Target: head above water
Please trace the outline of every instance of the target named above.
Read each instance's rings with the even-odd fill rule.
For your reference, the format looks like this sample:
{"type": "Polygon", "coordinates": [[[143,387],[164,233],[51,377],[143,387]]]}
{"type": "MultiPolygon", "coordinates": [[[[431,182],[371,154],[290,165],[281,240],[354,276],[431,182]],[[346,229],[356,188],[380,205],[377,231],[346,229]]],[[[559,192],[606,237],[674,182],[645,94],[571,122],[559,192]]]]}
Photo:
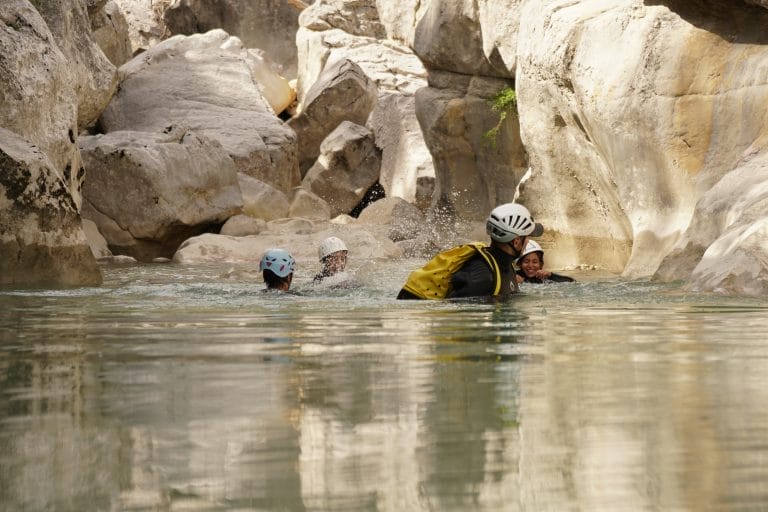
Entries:
{"type": "Polygon", "coordinates": [[[542,235],[544,227],[541,224],[534,221],[533,217],[525,206],[517,203],[505,203],[493,209],[488,218],[486,224],[486,230],[492,240],[504,244],[508,243],[518,237],[536,237],[542,235]]]}
{"type": "Polygon", "coordinates": [[[287,277],[295,271],[295,260],[288,251],[278,248],[273,248],[267,250],[262,257],[260,263],[260,271],[270,271],[278,277],[283,278],[287,277]]]}
{"type": "Polygon", "coordinates": [[[318,256],[321,262],[328,256],[334,253],[341,251],[348,251],[347,247],[342,240],[336,237],[332,236],[327,238],[322,241],[318,248],[318,256]]]}
{"type": "Polygon", "coordinates": [[[540,261],[543,263],[544,252],[542,248],[536,241],[532,240],[528,240],[525,248],[516,262],[519,267],[522,263],[522,260],[528,255],[534,253],[538,253],[540,261]]]}

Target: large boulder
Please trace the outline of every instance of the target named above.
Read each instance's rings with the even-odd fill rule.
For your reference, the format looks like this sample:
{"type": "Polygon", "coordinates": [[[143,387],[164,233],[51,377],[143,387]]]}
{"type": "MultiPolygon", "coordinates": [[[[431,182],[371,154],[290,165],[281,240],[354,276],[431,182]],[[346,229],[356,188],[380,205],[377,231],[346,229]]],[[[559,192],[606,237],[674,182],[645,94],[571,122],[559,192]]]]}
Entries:
{"type": "Polygon", "coordinates": [[[90,15],[93,38],[113,65],[118,67],[132,58],[132,51],[128,25],[124,15],[115,1],[110,0],[100,9],[90,15]]]}
{"type": "Polygon", "coordinates": [[[329,65],[318,80],[312,86],[304,99],[302,111],[295,117],[289,120],[288,124],[294,129],[298,137],[298,146],[299,164],[303,174],[311,167],[319,154],[322,141],[343,121],[350,121],[364,126],[376,102],[377,96],[377,87],[357,64],[345,58],[329,65]]]}
{"type": "Polygon", "coordinates": [[[72,286],[99,285],[102,279],[101,273],[85,237],[77,207],[66,184],[52,163],[40,149],[11,131],[0,127],[0,286],[72,286]]]}
{"type": "Polygon", "coordinates": [[[117,4],[127,20],[133,56],[146,50],[168,37],[168,30],[165,26],[163,19],[163,14],[172,0],[114,0],[117,4]]]}
{"type": "Polygon", "coordinates": [[[497,205],[514,199],[516,187],[528,168],[525,151],[519,139],[516,112],[510,112],[499,126],[500,116],[490,108],[493,97],[510,86],[509,82],[495,78],[471,77],[461,74],[433,72],[430,80],[431,86],[416,93],[416,113],[434,162],[436,178],[435,189],[435,206],[464,219],[479,220],[485,218],[490,210],[497,205]],[[487,136],[497,125],[500,129],[491,139],[487,136]]]}
{"type": "Polygon", "coordinates": [[[218,141],[235,161],[238,171],[262,180],[285,192],[298,185],[300,180],[296,157],[296,134],[277,117],[262,93],[257,81],[265,61],[259,56],[243,48],[240,41],[221,30],[214,30],[205,34],[172,37],[134,58],[120,68],[120,89],[100,118],[102,128],[107,132],[123,130],[158,132],[174,122],[184,124],[197,133],[218,141]]]}
{"type": "Polygon", "coordinates": [[[96,223],[113,253],[129,255],[141,261],[150,261],[157,257],[171,257],[181,242],[189,237],[219,226],[229,217],[240,212],[242,201],[234,164],[218,143],[179,127],[164,133],[130,132],[126,131],[81,138],[81,149],[84,162],[89,174],[84,189],[83,215],[96,223]]]}
{"type": "Polygon", "coordinates": [[[363,126],[345,120],[322,142],[318,159],[307,173],[302,182],[302,186],[316,194],[330,205],[332,217],[345,213],[349,213],[362,199],[367,190],[378,180],[381,166],[381,154],[375,144],[372,132],[363,126]]]}
{"type": "Polygon", "coordinates": [[[383,8],[387,16],[393,15],[388,9],[393,8],[400,17],[408,17],[406,2],[387,3],[370,0],[323,0],[314,3],[302,13],[299,20],[301,27],[296,36],[299,64],[297,91],[300,101],[329,64],[345,58],[355,62],[377,86],[379,93],[378,101],[368,119],[367,125],[374,133],[377,145],[382,152],[381,184],[388,196],[397,196],[418,204],[424,209],[431,202],[435,173],[430,154],[422,136],[415,113],[414,93],[427,85],[426,69],[410,48],[403,44],[403,40],[390,34],[388,39],[386,27],[379,18],[383,8]]]}
{"type": "Polygon", "coordinates": [[[78,131],[94,122],[109,101],[117,87],[117,77],[116,68],[107,58],[94,39],[91,29],[91,25],[85,0],[59,0],[59,1],[36,2],[38,11],[50,29],[56,43],[67,59],[68,67],[75,78],[75,93],[78,104],[78,131]]]}
{"type": "Polygon", "coordinates": [[[359,225],[378,225],[386,227],[389,238],[395,242],[415,238],[426,231],[425,215],[412,204],[398,197],[387,197],[374,202],[362,210],[358,218],[359,225]]]}
{"type": "Polygon", "coordinates": [[[362,260],[399,258],[403,251],[380,231],[353,225],[338,225],[320,222],[313,230],[306,232],[298,232],[289,225],[284,225],[283,229],[273,228],[253,236],[241,236],[237,237],[212,234],[206,234],[191,238],[181,245],[173,258],[174,262],[188,264],[212,262],[244,263],[254,265],[256,270],[261,257],[266,250],[273,247],[281,247],[287,249],[299,263],[296,275],[310,278],[318,269],[317,248],[324,239],[330,236],[335,236],[344,240],[349,250],[349,260],[362,260]]]}
{"type": "MultiPolygon", "coordinates": [[[[551,255],[554,267],[586,263],[622,269],[627,277],[644,277],[659,272],[669,277],[676,265],[667,255],[685,258],[674,278],[706,282],[708,288],[716,287],[714,280],[693,276],[686,270],[696,268],[706,253],[730,260],[724,244],[708,249],[719,240],[741,240],[752,223],[758,232],[762,229],[760,207],[744,207],[761,204],[754,192],[765,182],[743,179],[764,156],[768,125],[764,106],[768,100],[768,81],[763,71],[768,65],[768,11],[736,3],[722,16],[700,3],[664,2],[670,5],[651,5],[635,0],[625,0],[611,3],[585,2],[557,6],[544,0],[524,3],[518,41],[517,86],[522,137],[529,152],[532,173],[521,189],[521,198],[547,227],[559,251],[551,255]],[[725,197],[737,207],[724,206],[725,197]]],[[[743,261],[736,245],[729,247],[734,261],[743,261]]],[[[753,238],[742,239],[754,248],[753,238]]],[[[761,261],[751,252],[751,262],[761,261]]]]}
{"type": "Polygon", "coordinates": [[[379,182],[383,188],[387,197],[400,197],[416,205],[425,211],[431,204],[436,185],[435,172],[431,153],[427,147],[415,113],[415,99],[413,95],[382,92],[374,109],[369,117],[367,125],[374,135],[375,143],[381,152],[381,167],[379,182]]]}
{"type": "Polygon", "coordinates": [[[299,2],[282,0],[177,0],[169,5],[163,12],[164,25],[171,34],[183,34],[187,35],[219,28],[241,39],[246,47],[262,49],[273,60],[280,65],[284,76],[295,77],[297,64],[295,39],[300,11],[299,2]]]}
{"type": "Polygon", "coordinates": [[[57,31],[54,35],[40,14],[25,0],[6,0],[0,3],[0,19],[6,20],[5,28],[0,33],[0,126],[9,129],[37,146],[48,158],[54,169],[62,176],[75,202],[79,206],[83,175],[76,139],[81,127],[89,121],[108,97],[114,84],[114,69],[90,38],[84,4],[67,2],[46,2],[44,11],[57,31]],[[65,52],[57,45],[60,40],[64,45],[65,52]],[[73,30],[83,31],[74,35],[73,30]],[[58,16],[64,19],[58,23],[58,16]]]}
{"type": "Polygon", "coordinates": [[[286,194],[281,191],[262,181],[242,173],[238,173],[238,181],[243,199],[243,214],[259,219],[270,220],[287,217],[290,207],[290,202],[286,194]]]}

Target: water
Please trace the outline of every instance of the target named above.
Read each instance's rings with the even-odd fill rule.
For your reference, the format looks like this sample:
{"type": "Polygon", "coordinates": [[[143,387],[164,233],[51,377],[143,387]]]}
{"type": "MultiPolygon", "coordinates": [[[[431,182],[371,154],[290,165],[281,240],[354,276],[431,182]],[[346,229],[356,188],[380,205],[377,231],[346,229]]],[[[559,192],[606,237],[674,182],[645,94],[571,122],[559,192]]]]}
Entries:
{"type": "Polygon", "coordinates": [[[222,266],[139,265],[107,268],[102,288],[0,292],[0,511],[191,510],[550,511],[768,510],[768,300],[686,294],[676,286],[583,276],[578,283],[523,288],[526,294],[506,303],[395,301],[394,297],[412,264],[378,262],[356,270],[363,287],[355,290],[313,289],[306,278],[295,284],[306,295],[274,297],[247,273],[222,266]]]}

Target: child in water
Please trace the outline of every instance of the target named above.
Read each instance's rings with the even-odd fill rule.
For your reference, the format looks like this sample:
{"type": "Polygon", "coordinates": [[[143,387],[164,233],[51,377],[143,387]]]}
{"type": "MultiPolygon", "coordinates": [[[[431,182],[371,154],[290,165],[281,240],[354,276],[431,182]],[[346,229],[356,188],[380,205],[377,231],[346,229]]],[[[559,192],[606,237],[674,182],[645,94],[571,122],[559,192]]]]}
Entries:
{"type": "Polygon", "coordinates": [[[574,282],[573,278],[563,275],[556,274],[543,269],[544,263],[544,251],[538,243],[532,240],[528,240],[522,255],[518,258],[516,263],[519,268],[516,273],[516,279],[518,283],[541,283],[550,281],[553,282],[574,282]]]}
{"type": "Polygon", "coordinates": [[[338,273],[343,272],[346,266],[348,250],[346,246],[342,240],[336,237],[330,237],[323,240],[318,249],[318,254],[322,267],[321,271],[314,277],[313,283],[317,284],[325,278],[330,277],[338,273]]]}
{"type": "Polygon", "coordinates": [[[295,268],[295,260],[285,249],[274,248],[266,251],[262,257],[260,263],[260,269],[267,287],[264,291],[273,291],[288,292],[290,288],[295,268]]]}

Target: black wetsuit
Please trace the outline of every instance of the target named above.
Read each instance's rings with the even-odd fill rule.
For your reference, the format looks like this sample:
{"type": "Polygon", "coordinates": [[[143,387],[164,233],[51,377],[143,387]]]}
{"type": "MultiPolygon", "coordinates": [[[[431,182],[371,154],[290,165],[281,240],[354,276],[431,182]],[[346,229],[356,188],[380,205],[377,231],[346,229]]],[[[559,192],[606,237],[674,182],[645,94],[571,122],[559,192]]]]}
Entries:
{"type": "MultiPolygon", "coordinates": [[[[480,254],[476,254],[465,263],[451,278],[451,289],[445,298],[458,298],[492,296],[495,288],[496,282],[494,273],[485,260],[480,254]]],[[[501,289],[498,297],[505,297],[518,290],[514,274],[513,263],[516,258],[506,253],[496,246],[492,245],[487,250],[497,263],[501,273],[501,289]]]]}
{"type": "MultiPolygon", "coordinates": [[[[475,254],[455,272],[451,278],[451,288],[446,297],[446,299],[476,297],[492,297],[495,289],[496,281],[495,274],[481,254],[475,254]]],[[[501,273],[501,288],[498,297],[506,297],[518,290],[517,284],[514,278],[513,262],[516,258],[506,253],[499,248],[492,245],[487,250],[497,263],[501,273]]],[[[396,299],[421,299],[402,288],[396,299]]]]}
{"type": "Polygon", "coordinates": [[[574,282],[575,280],[568,276],[552,273],[549,277],[545,279],[535,278],[528,278],[522,270],[517,270],[516,274],[524,278],[524,282],[529,283],[534,283],[539,284],[547,282],[574,282]]]}

